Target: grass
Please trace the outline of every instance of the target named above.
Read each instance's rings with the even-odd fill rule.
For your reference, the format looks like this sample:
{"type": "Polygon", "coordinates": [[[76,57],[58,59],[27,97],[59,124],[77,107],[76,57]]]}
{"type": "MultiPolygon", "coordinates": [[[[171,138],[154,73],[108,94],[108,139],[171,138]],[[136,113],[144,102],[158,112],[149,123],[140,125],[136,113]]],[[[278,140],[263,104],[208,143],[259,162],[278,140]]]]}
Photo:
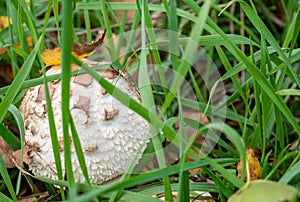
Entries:
{"type": "MultiPolygon", "coordinates": [[[[231,1],[227,8],[222,1],[164,1],[160,2],[139,0],[133,3],[97,1],[32,1],[28,3],[22,1],[0,1],[1,7],[0,14],[11,17],[12,24],[0,31],[1,54],[0,65],[8,65],[15,79],[0,89],[0,135],[15,150],[24,147],[24,132],[21,114],[16,111],[27,88],[61,78],[64,91],[68,92],[70,76],[83,71],[90,74],[111,94],[119,101],[145,118],[151,125],[152,139],[145,152],[155,154],[158,166],[154,169],[135,175],[127,172],[118,183],[106,186],[76,184],[74,181],[70,156],[70,134],[73,140],[79,140],[69,109],[69,94],[63,93],[62,98],[64,145],[66,162],[61,162],[56,128],[50,102],[49,89],[45,88],[50,129],[57,171],[59,181],[32,175],[24,168],[6,169],[0,155],[0,201],[17,201],[23,184],[28,181],[32,186],[39,181],[47,191],[47,196],[42,196],[35,188],[29,195],[36,194],[37,199],[42,200],[50,199],[55,200],[86,201],[97,200],[160,201],[151,195],[163,193],[167,201],[174,201],[173,192],[178,192],[178,201],[188,201],[191,195],[198,197],[196,191],[210,192],[216,201],[225,201],[246,183],[237,177],[236,168],[237,162],[241,159],[243,167],[242,176],[246,176],[246,148],[250,147],[256,150],[262,169],[261,179],[265,179],[294,186],[299,190],[299,167],[300,163],[299,140],[300,133],[299,118],[299,65],[300,53],[298,45],[300,26],[299,5],[297,1],[281,2],[282,7],[275,6],[277,1],[264,2],[258,0],[247,3],[242,1],[231,1]],[[87,67],[74,59],[71,54],[73,41],[84,41],[91,42],[97,34],[94,30],[105,28],[108,42],[91,57],[95,58],[102,52],[104,59],[111,61],[112,65],[123,70],[130,63],[129,73],[133,74],[137,70],[137,81],[143,105],[141,105],[97,74],[95,70],[87,67]],[[46,77],[41,52],[47,47],[54,45],[62,47],[62,74],[46,77]],[[166,154],[168,142],[177,148],[179,159],[170,165],[166,154]],[[204,123],[186,114],[194,115],[205,114],[209,123],[204,123]],[[81,71],[69,71],[72,61],[83,66],[81,71]],[[206,137],[206,143],[215,146],[206,148],[196,139],[201,136],[206,137]],[[186,126],[193,129],[188,139],[186,136],[186,126]],[[64,176],[62,167],[65,163],[67,180],[63,182],[64,176]],[[204,182],[190,181],[204,175],[204,182]],[[14,127],[19,131],[20,139],[16,138],[14,127]],[[202,168],[195,174],[188,172],[197,168],[202,168]],[[280,13],[286,18],[280,18],[271,14],[280,13]],[[134,15],[130,16],[126,12],[135,10],[134,15]],[[115,36],[119,36],[117,42],[113,40],[115,36]],[[32,43],[27,40],[30,35],[32,43]],[[54,185],[61,187],[59,191],[54,185]]],[[[80,165],[87,180],[88,176],[81,147],[79,141],[74,141],[77,155],[81,161],[80,165]]],[[[150,159],[145,156],[141,161],[139,166],[146,166],[150,159]]]]}

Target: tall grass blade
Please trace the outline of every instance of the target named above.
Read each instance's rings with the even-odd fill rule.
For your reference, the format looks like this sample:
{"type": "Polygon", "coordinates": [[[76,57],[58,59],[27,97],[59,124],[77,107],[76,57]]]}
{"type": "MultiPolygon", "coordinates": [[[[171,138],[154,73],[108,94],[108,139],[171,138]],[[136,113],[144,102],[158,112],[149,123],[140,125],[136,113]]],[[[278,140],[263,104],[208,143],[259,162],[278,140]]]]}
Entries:
{"type": "Polygon", "coordinates": [[[11,196],[14,201],[16,202],[18,201],[10,178],[7,170],[5,166],[5,165],[4,161],[1,154],[0,156],[0,172],[5,184],[6,185],[11,196]]]}
{"type": "Polygon", "coordinates": [[[61,79],[62,87],[61,91],[62,93],[62,122],[63,136],[64,154],[65,166],[66,174],[70,189],[73,189],[74,179],[72,168],[69,131],[70,115],[69,103],[70,101],[70,85],[71,67],[72,53],[71,55],[72,49],[72,42],[73,37],[69,34],[73,29],[72,23],[73,19],[73,0],[66,0],[62,2],[62,11],[63,15],[62,28],[62,49],[61,47],[62,55],[62,81],[61,79]]]}
{"type": "Polygon", "coordinates": [[[10,105],[13,101],[16,96],[17,96],[22,85],[22,84],[28,75],[30,71],[36,56],[37,52],[39,49],[39,47],[43,38],[43,36],[41,36],[38,41],[38,42],[35,47],[31,53],[25,61],[18,73],[14,79],[12,83],[7,91],[6,96],[5,96],[0,104],[0,123],[2,123],[8,109],[10,105]]]}

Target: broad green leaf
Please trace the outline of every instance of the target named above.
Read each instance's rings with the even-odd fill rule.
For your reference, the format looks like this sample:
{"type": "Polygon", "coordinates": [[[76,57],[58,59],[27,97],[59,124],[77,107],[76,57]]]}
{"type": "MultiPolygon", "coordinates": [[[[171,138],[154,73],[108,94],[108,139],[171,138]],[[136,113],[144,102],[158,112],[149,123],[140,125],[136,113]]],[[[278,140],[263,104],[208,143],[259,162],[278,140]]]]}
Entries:
{"type": "Polygon", "coordinates": [[[247,184],[237,192],[229,198],[228,202],[257,202],[261,201],[266,202],[281,202],[285,201],[288,202],[297,201],[297,199],[299,195],[299,191],[295,188],[291,186],[287,185],[280,184],[275,182],[264,180],[257,180],[251,182],[247,184]]]}

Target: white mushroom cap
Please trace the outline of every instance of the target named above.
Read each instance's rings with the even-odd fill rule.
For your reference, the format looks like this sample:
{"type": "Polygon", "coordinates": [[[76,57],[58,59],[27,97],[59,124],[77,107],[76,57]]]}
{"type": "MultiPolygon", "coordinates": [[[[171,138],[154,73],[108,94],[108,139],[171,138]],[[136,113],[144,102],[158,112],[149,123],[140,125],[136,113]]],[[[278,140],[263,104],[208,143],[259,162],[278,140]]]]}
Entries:
{"type": "MultiPolygon", "coordinates": [[[[99,83],[88,74],[82,74],[71,77],[70,91],[71,89],[70,106],[71,112],[81,143],[91,183],[97,184],[101,184],[110,180],[124,173],[136,155],[141,159],[141,154],[137,154],[138,150],[143,151],[150,138],[148,123],[140,116],[122,104],[110,95],[101,87],[99,83]]],[[[25,126],[25,143],[32,149],[30,156],[32,161],[28,166],[34,175],[48,177],[53,179],[57,179],[56,168],[52,149],[44,89],[43,85],[29,88],[20,106],[20,111],[23,115],[25,126]]],[[[61,107],[61,81],[57,80],[48,83],[59,142],[61,158],[63,162],[64,158],[61,107]]],[[[138,92],[126,78],[127,77],[119,76],[113,71],[109,69],[105,71],[102,70],[98,73],[105,78],[136,101],[140,101],[138,92]]],[[[85,182],[76,154],[74,147],[72,142],[71,147],[72,164],[75,181],[83,183],[85,182]]],[[[51,68],[47,73],[47,75],[59,73],[60,69],[51,68]]],[[[99,65],[99,63],[85,60],[90,65],[99,65]]],[[[63,164],[63,172],[66,172],[63,164]]]]}

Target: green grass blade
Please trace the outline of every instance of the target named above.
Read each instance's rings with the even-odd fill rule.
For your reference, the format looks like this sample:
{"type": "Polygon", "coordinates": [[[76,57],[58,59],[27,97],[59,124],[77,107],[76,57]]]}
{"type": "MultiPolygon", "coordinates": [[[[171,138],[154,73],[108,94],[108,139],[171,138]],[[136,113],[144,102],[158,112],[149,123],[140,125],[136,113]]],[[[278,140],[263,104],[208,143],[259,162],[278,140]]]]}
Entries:
{"type": "Polygon", "coordinates": [[[1,124],[3,120],[10,105],[18,94],[22,84],[25,79],[28,75],[30,71],[36,55],[40,45],[43,38],[43,36],[41,36],[38,41],[38,42],[35,47],[31,53],[25,61],[12,83],[7,91],[6,96],[5,96],[0,104],[0,122],[1,124]]]}
{"type": "Polygon", "coordinates": [[[222,36],[227,43],[227,45],[225,45],[230,52],[235,55],[235,57],[241,61],[243,61],[246,67],[246,68],[253,77],[258,83],[266,94],[280,110],[286,117],[292,126],[294,127],[300,137],[300,127],[298,123],[295,119],[295,118],[287,106],[279,96],[275,94],[275,90],[274,88],[269,82],[266,78],[257,68],[237,47],[230,43],[230,42],[222,30],[210,19],[208,19],[208,24],[218,33],[222,36]]]}
{"type": "Polygon", "coordinates": [[[58,39],[58,42],[61,43],[61,35],[59,29],[60,31],[59,20],[59,7],[58,0],[53,0],[53,9],[55,20],[56,27],[58,39]]]}
{"type": "Polygon", "coordinates": [[[181,85],[192,63],[193,56],[195,51],[197,47],[197,43],[195,43],[197,40],[199,35],[202,35],[206,19],[208,18],[209,8],[210,10],[211,1],[206,1],[199,12],[198,15],[197,22],[196,20],[195,25],[193,28],[189,39],[182,57],[183,59],[178,69],[178,74],[176,74],[172,84],[171,85],[170,89],[171,93],[167,95],[165,102],[162,107],[161,111],[160,116],[165,112],[170,105],[175,95],[172,93],[176,92],[177,92],[181,85]]]}
{"type": "Polygon", "coordinates": [[[188,150],[186,143],[185,129],[183,117],[183,110],[182,105],[180,101],[180,95],[179,93],[177,94],[179,98],[178,100],[179,122],[179,134],[177,135],[181,136],[181,139],[185,141],[180,141],[179,151],[180,161],[179,183],[179,186],[180,188],[178,192],[178,196],[177,201],[189,201],[190,197],[189,180],[189,175],[188,171],[183,170],[184,166],[187,161],[187,148],[188,150]]]}
{"type": "MultiPolygon", "coordinates": [[[[87,36],[87,41],[88,43],[92,43],[92,39],[91,28],[91,24],[88,10],[84,10],[83,13],[84,11],[84,16],[85,26],[87,33],[86,32],[87,36]]],[[[87,0],[83,0],[83,2],[87,2],[87,0]]]]}
{"type": "MultiPolygon", "coordinates": [[[[146,42],[147,40],[146,25],[148,21],[148,26],[152,26],[151,23],[151,17],[148,9],[147,0],[142,0],[141,3],[142,6],[141,11],[141,25],[142,45],[142,49],[140,57],[139,76],[139,87],[142,101],[146,108],[151,109],[155,108],[154,98],[151,87],[151,83],[148,70],[147,59],[147,55],[146,42]]],[[[166,167],[166,163],[165,158],[161,144],[160,136],[155,134],[154,135],[155,128],[152,126],[150,126],[150,133],[153,136],[152,141],[156,154],[157,159],[159,164],[159,167],[162,168],[166,167]]],[[[165,194],[166,200],[173,201],[172,197],[172,193],[170,185],[169,178],[164,176],[165,194]]],[[[156,115],[156,111],[154,111],[153,114],[156,115]]]]}
{"type": "Polygon", "coordinates": [[[216,184],[219,189],[220,194],[224,193],[223,194],[227,197],[230,197],[233,193],[232,191],[228,189],[224,183],[220,178],[220,177],[215,174],[208,169],[209,168],[204,168],[204,170],[216,184]]]}
{"type": "Polygon", "coordinates": [[[0,172],[3,179],[13,200],[16,202],[18,201],[16,195],[15,190],[14,192],[13,186],[11,181],[7,170],[5,166],[4,160],[3,159],[1,154],[0,156],[0,172]]]}
{"type": "MultiPolygon", "coordinates": [[[[211,123],[213,124],[208,124],[206,127],[217,130],[221,131],[229,138],[236,148],[239,153],[240,157],[242,161],[242,176],[246,176],[244,175],[246,168],[246,149],[245,145],[242,141],[240,136],[234,129],[227,125],[223,123],[211,123]]],[[[210,158],[205,156],[205,160],[214,168],[219,172],[230,182],[235,186],[239,188],[241,188],[244,184],[242,180],[238,178],[234,175],[227,171],[226,169],[215,162],[210,158]]]]}
{"type": "Polygon", "coordinates": [[[68,183],[69,181],[69,189],[73,189],[74,179],[72,168],[71,155],[70,145],[69,126],[70,121],[69,119],[70,111],[69,107],[70,97],[70,79],[71,73],[72,47],[73,39],[71,34],[70,36],[70,31],[74,29],[72,24],[73,18],[73,9],[72,11],[73,4],[73,0],[66,0],[62,2],[62,11],[63,15],[62,28],[62,49],[61,47],[62,55],[62,81],[61,79],[62,87],[61,91],[62,93],[62,121],[63,137],[64,153],[65,167],[68,183]]]}
{"type": "Polygon", "coordinates": [[[0,201],[10,202],[14,202],[15,201],[11,199],[5,195],[1,192],[0,193],[0,201]]]}
{"type": "Polygon", "coordinates": [[[291,95],[300,96],[300,90],[296,89],[284,89],[276,91],[276,94],[284,96],[289,95],[291,95]]]}
{"type": "Polygon", "coordinates": [[[76,152],[80,167],[81,167],[82,172],[87,184],[90,185],[91,185],[90,181],[86,164],[83,151],[82,152],[82,147],[80,141],[75,125],[75,124],[72,118],[71,113],[70,116],[70,123],[72,138],[74,146],[76,152]]]}
{"type": "MultiPolygon", "coordinates": [[[[279,159],[275,165],[274,164],[271,170],[270,170],[268,174],[265,178],[266,179],[270,179],[274,176],[271,176],[276,172],[280,165],[281,165],[286,161],[289,159],[294,157],[298,155],[300,153],[297,151],[292,151],[294,152],[289,152],[282,156],[280,157],[279,155],[279,159]]],[[[287,146],[286,146],[283,151],[285,151],[287,148],[287,146]]]]}
{"type": "Polygon", "coordinates": [[[118,59],[119,59],[117,55],[117,51],[116,51],[114,42],[113,37],[110,20],[109,17],[107,7],[107,2],[105,0],[101,0],[98,4],[99,6],[100,4],[102,9],[101,9],[103,17],[105,27],[106,31],[106,36],[108,40],[108,44],[109,48],[111,61],[114,63],[116,62],[118,65],[118,59]]]}
{"type": "MultiPolygon", "coordinates": [[[[169,40],[170,38],[169,45],[169,52],[171,55],[172,66],[176,71],[179,66],[179,55],[178,36],[179,32],[178,31],[178,25],[177,6],[177,1],[170,1],[170,12],[168,20],[169,20],[168,30],[169,32],[169,40]]],[[[166,10],[168,9],[167,7],[166,10]]]]}
{"type": "MultiPolygon", "coordinates": [[[[10,105],[8,110],[13,116],[17,124],[20,135],[21,150],[20,157],[20,162],[16,162],[20,164],[18,165],[23,165],[24,146],[25,144],[25,136],[24,123],[21,114],[18,109],[15,105],[10,105]]],[[[18,194],[20,190],[21,182],[21,170],[19,173],[17,182],[16,187],[16,193],[18,194]]]]}
{"type": "MultiPolygon", "coordinates": [[[[162,178],[165,176],[173,175],[179,173],[180,169],[180,165],[179,164],[175,165],[169,166],[168,167],[161,169],[155,170],[145,173],[140,174],[132,177],[126,180],[119,182],[116,183],[110,186],[101,187],[93,190],[76,198],[77,199],[69,200],[74,202],[76,201],[80,202],[81,201],[88,201],[94,197],[100,195],[119,189],[120,190],[135,186],[139,184],[150,182],[157,179],[162,178]]],[[[183,169],[184,171],[209,165],[209,163],[204,160],[198,160],[200,161],[190,162],[185,164],[183,169]]],[[[234,159],[213,159],[210,161],[212,161],[219,164],[224,163],[231,163],[235,162],[234,159]]]]}
{"type": "Polygon", "coordinates": [[[10,147],[14,150],[20,149],[21,146],[20,141],[11,131],[2,124],[0,124],[0,135],[10,147]]]}
{"type": "MultiPolygon", "coordinates": [[[[38,78],[43,82],[45,93],[47,111],[50,134],[55,165],[57,174],[59,180],[63,180],[64,174],[63,174],[61,158],[60,153],[60,149],[57,132],[55,122],[55,118],[54,118],[49,89],[48,84],[48,78],[46,75],[46,70],[43,65],[42,70],[43,74],[42,78],[38,78]]],[[[43,27],[42,33],[46,33],[46,29],[49,19],[51,9],[52,5],[52,1],[49,1],[48,4],[47,10],[45,15],[45,19],[43,27]]],[[[65,200],[64,188],[60,186],[61,196],[62,200],[65,200]]],[[[54,11],[56,26],[58,26],[58,22],[56,18],[56,3],[58,2],[54,2],[54,11]]],[[[60,35],[58,32],[58,38],[60,42],[60,35]]]]}
{"type": "Polygon", "coordinates": [[[292,78],[297,84],[299,87],[300,85],[300,81],[299,77],[292,66],[288,59],[286,55],[280,47],[277,41],[272,34],[267,28],[257,14],[247,3],[241,1],[239,2],[245,13],[248,17],[254,26],[260,33],[260,34],[264,36],[265,38],[270,44],[278,53],[286,64],[288,69],[291,74],[292,78]]]}
{"type": "Polygon", "coordinates": [[[295,165],[282,176],[278,182],[280,183],[287,184],[293,180],[294,179],[295,179],[299,180],[300,170],[300,161],[298,161],[295,165]]]}

